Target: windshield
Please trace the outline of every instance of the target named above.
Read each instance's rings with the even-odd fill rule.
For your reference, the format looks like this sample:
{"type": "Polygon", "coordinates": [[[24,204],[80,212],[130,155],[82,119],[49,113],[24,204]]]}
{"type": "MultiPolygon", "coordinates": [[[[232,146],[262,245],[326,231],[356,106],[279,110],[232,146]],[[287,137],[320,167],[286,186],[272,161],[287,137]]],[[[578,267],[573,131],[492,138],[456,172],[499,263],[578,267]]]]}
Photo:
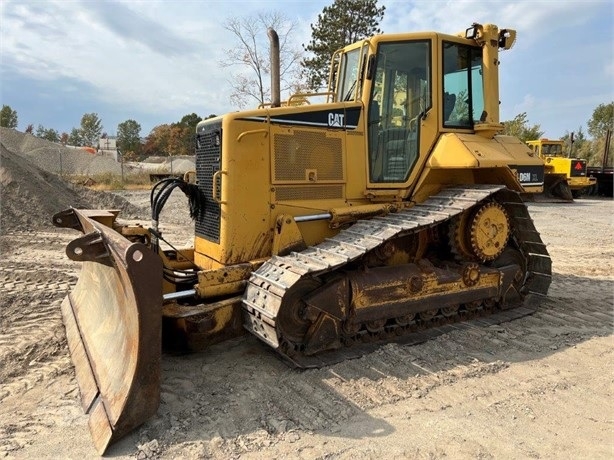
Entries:
{"type": "Polygon", "coordinates": [[[474,123],[482,121],[484,109],[484,99],[482,79],[482,58],[481,49],[455,43],[443,42],[443,93],[442,97],[443,105],[443,118],[445,127],[466,128],[472,128],[474,123]]]}
{"type": "Polygon", "coordinates": [[[542,154],[544,155],[555,156],[561,156],[563,152],[562,149],[562,145],[560,144],[542,144],[542,154]]]}

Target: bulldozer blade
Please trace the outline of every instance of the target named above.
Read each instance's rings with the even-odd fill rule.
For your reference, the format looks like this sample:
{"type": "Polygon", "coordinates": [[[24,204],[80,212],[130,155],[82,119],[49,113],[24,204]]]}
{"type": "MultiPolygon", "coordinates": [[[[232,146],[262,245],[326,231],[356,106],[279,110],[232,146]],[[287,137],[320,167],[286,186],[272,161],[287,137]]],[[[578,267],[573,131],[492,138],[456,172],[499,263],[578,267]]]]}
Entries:
{"type": "Polygon", "coordinates": [[[160,400],[162,296],[162,260],[144,244],[131,242],[105,224],[111,223],[115,216],[112,212],[70,209],[54,215],[53,219],[55,226],[72,228],[82,231],[84,235],[70,242],[65,250],[69,258],[83,263],[79,278],[74,288],[64,300],[61,307],[69,348],[74,366],[84,411],[89,414],[89,427],[96,448],[102,456],[109,445],[121,438],[157,412],[160,400]]]}

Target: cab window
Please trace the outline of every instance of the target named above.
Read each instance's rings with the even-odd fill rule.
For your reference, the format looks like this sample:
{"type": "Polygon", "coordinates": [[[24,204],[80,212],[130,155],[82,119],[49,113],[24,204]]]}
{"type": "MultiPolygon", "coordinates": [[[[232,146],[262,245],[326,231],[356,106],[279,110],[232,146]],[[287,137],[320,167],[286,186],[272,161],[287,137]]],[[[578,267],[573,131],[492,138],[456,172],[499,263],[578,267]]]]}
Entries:
{"type": "Polygon", "coordinates": [[[442,110],[444,127],[461,128],[472,128],[474,123],[478,123],[485,120],[482,72],[482,58],[481,49],[450,42],[443,42],[443,79],[442,110]]]}
{"type": "Polygon", "coordinates": [[[337,93],[337,101],[349,101],[354,100],[354,96],[356,91],[356,87],[358,83],[359,73],[358,69],[360,58],[360,49],[356,49],[343,54],[340,65],[340,77],[339,90],[337,93]]]}
{"type": "Polygon", "coordinates": [[[379,44],[375,62],[375,77],[372,86],[368,111],[369,173],[371,182],[382,183],[399,183],[407,180],[417,160],[419,151],[420,118],[431,107],[430,48],[430,41],[417,41],[379,44]]]}

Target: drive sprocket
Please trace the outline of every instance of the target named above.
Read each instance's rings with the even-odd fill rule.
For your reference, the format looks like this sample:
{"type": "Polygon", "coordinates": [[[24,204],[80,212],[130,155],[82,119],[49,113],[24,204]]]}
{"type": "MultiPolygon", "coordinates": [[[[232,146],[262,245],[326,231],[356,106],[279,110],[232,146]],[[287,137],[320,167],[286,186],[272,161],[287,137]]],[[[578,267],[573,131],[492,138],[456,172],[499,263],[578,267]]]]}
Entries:
{"type": "Polygon", "coordinates": [[[502,253],[506,246],[510,235],[510,225],[507,213],[503,206],[499,203],[492,201],[480,207],[471,220],[470,235],[470,239],[472,251],[477,257],[481,261],[485,262],[494,260],[502,253]]]}
{"type": "Polygon", "coordinates": [[[473,212],[466,212],[455,218],[451,223],[449,231],[449,236],[452,251],[458,261],[474,261],[487,262],[496,259],[504,250],[510,235],[510,229],[509,218],[503,206],[497,202],[491,201],[481,206],[473,212]]]}

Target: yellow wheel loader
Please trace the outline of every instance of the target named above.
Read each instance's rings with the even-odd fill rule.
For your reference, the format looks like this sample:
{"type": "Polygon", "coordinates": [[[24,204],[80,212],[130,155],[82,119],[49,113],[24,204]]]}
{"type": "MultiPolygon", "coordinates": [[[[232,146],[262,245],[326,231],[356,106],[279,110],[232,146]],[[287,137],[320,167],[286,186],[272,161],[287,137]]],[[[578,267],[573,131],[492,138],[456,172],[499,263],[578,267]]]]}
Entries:
{"type": "Polygon", "coordinates": [[[560,140],[552,140],[543,138],[536,140],[530,140],[526,142],[532,150],[544,160],[545,166],[544,189],[543,193],[534,195],[535,201],[571,201],[587,191],[598,182],[587,174],[587,169],[586,160],[577,158],[571,158],[564,154],[564,141],[560,140]]]}
{"type": "Polygon", "coordinates": [[[233,113],[199,122],[196,132],[196,170],[192,180],[169,178],[152,187],[152,227],[120,224],[115,211],[68,209],[52,217],[56,226],[73,228],[84,234],[67,245],[67,256],[84,264],[78,283],[62,305],[71,354],[95,445],[100,452],[155,413],[159,405],[161,345],[198,350],[249,331],[294,366],[315,367],[362,354],[383,341],[414,343],[478,317],[495,323],[532,313],[551,283],[551,259],[519,194],[530,188],[541,192],[544,178],[544,161],[518,139],[503,135],[499,117],[499,50],[509,50],[515,41],[515,30],[475,24],[456,36],[432,32],[379,35],[341,49],[333,55],[327,91],[314,95],[296,95],[281,103],[279,95],[278,40],[271,29],[273,102],[254,110],[233,113]],[[192,247],[175,249],[158,229],[159,215],[171,191],[178,188],[188,195],[195,236],[192,247]]]}

